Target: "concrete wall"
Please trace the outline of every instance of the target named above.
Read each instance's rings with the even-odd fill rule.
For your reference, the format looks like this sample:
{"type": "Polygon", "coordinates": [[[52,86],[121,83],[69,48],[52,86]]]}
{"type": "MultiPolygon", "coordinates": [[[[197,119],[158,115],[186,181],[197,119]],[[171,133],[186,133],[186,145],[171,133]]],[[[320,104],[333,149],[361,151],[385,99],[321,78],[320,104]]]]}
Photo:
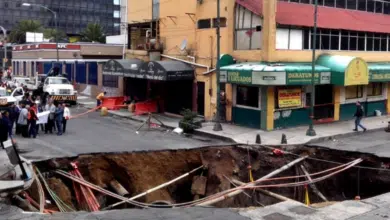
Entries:
{"type": "Polygon", "coordinates": [[[144,20],[151,20],[152,18],[152,0],[128,0],[128,22],[131,23],[141,23],[146,21],[144,20]]]}

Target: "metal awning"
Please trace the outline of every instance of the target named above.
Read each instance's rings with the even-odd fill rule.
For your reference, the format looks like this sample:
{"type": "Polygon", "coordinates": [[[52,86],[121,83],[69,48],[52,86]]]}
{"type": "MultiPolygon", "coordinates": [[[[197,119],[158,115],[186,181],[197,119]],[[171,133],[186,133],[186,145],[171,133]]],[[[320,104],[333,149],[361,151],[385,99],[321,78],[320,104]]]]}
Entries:
{"type": "Polygon", "coordinates": [[[135,75],[139,74],[139,70],[140,66],[144,63],[142,60],[138,59],[128,59],[124,60],[111,60],[107,61],[105,65],[103,67],[103,75],[121,76],[124,77],[132,77],[135,75]]]}
{"type": "Polygon", "coordinates": [[[195,76],[194,77],[195,72],[193,67],[183,62],[177,61],[152,61],[143,64],[139,70],[139,74],[135,78],[142,78],[146,79],[166,81],[185,80],[193,80],[195,76]]]}
{"type": "Polygon", "coordinates": [[[389,82],[390,80],[390,63],[388,62],[383,62],[381,63],[368,63],[369,75],[369,81],[372,82],[389,82]]]}

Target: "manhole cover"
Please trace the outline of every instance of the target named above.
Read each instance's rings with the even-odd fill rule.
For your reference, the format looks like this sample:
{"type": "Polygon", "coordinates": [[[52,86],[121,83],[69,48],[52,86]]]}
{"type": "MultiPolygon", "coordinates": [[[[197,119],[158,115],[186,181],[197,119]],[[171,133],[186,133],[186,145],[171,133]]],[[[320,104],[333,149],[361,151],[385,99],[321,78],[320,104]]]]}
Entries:
{"type": "Polygon", "coordinates": [[[274,213],[267,215],[262,218],[265,220],[293,220],[293,218],[284,215],[279,213],[274,213]]]}
{"type": "Polygon", "coordinates": [[[316,212],[316,210],[302,206],[299,206],[289,209],[290,211],[300,215],[306,215],[311,214],[315,212],[316,212]]]}

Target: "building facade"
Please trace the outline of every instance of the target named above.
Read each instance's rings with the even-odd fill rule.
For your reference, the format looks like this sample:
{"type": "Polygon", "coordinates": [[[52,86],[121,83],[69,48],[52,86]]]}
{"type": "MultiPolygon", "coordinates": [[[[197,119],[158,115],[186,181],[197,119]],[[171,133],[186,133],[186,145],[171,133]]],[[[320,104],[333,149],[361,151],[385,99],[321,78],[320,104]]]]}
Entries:
{"type": "Polygon", "coordinates": [[[14,45],[12,49],[12,68],[14,76],[33,77],[37,74],[47,74],[52,68],[56,66],[60,68],[62,72],[67,74],[68,80],[74,84],[79,94],[95,97],[102,91],[106,91],[109,96],[123,96],[123,83],[110,76],[103,76],[103,67],[108,60],[115,59],[121,59],[122,55],[123,45],[114,45],[83,43],[85,44],[59,44],[60,52],[59,62],[57,62],[56,51],[56,43],[37,43],[35,44],[14,45]]]}
{"type": "MultiPolygon", "coordinates": [[[[227,120],[240,125],[270,130],[308,124],[310,122],[309,107],[312,90],[310,85],[312,81],[311,69],[314,15],[313,0],[280,1],[274,0],[221,0],[221,51],[223,55],[220,59],[221,67],[221,87],[227,94],[226,115],[227,120]]],[[[318,27],[316,48],[315,85],[315,123],[324,123],[352,119],[355,108],[355,101],[361,101],[367,116],[385,114],[390,111],[388,99],[388,81],[390,81],[390,59],[387,55],[390,48],[389,3],[365,0],[325,0],[320,2],[318,13],[318,27]]],[[[207,119],[212,119],[215,113],[217,104],[216,75],[213,70],[216,65],[216,0],[190,1],[171,0],[167,1],[146,0],[141,2],[134,0],[128,0],[129,46],[126,57],[147,60],[153,59],[181,61],[192,65],[195,69],[192,109],[207,119]],[[157,49],[159,56],[155,55],[157,49]]]]}
{"type": "Polygon", "coordinates": [[[120,33],[121,11],[120,4],[120,0],[68,0],[64,1],[60,0],[30,0],[26,1],[2,0],[0,3],[0,9],[2,12],[0,16],[0,24],[9,31],[16,26],[19,21],[24,20],[39,20],[44,27],[49,28],[55,28],[55,22],[52,13],[46,12],[41,8],[32,6],[30,7],[26,7],[21,4],[25,3],[38,4],[46,6],[57,13],[58,19],[58,24],[60,29],[65,31],[68,35],[78,35],[87,27],[88,23],[98,23],[103,26],[107,35],[116,35],[120,33]]]}

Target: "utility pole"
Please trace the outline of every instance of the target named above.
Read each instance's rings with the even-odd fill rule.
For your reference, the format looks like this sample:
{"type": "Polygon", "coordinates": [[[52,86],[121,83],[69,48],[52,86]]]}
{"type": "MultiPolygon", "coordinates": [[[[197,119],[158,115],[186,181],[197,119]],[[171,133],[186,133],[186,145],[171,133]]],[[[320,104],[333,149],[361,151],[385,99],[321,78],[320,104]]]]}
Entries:
{"type": "Polygon", "coordinates": [[[314,129],[314,115],[315,95],[315,67],[316,51],[316,47],[317,27],[318,7],[318,0],[315,0],[314,19],[314,23],[312,39],[313,44],[312,45],[312,57],[311,86],[312,92],[311,90],[310,115],[310,120],[309,127],[306,133],[307,136],[316,136],[316,133],[314,129]]]}
{"type": "MultiPolygon", "coordinates": [[[[2,30],[4,38],[3,43],[4,53],[4,57],[2,65],[3,71],[3,72],[6,71],[6,67],[7,55],[7,33],[5,28],[1,26],[0,27],[1,31],[2,30]]],[[[3,74],[5,74],[4,72],[3,74]]]]}
{"type": "Polygon", "coordinates": [[[217,54],[216,73],[217,92],[216,103],[216,120],[213,129],[215,131],[223,131],[222,126],[220,122],[220,107],[221,109],[220,102],[220,0],[217,0],[217,26],[216,30],[217,40],[217,54]]]}

